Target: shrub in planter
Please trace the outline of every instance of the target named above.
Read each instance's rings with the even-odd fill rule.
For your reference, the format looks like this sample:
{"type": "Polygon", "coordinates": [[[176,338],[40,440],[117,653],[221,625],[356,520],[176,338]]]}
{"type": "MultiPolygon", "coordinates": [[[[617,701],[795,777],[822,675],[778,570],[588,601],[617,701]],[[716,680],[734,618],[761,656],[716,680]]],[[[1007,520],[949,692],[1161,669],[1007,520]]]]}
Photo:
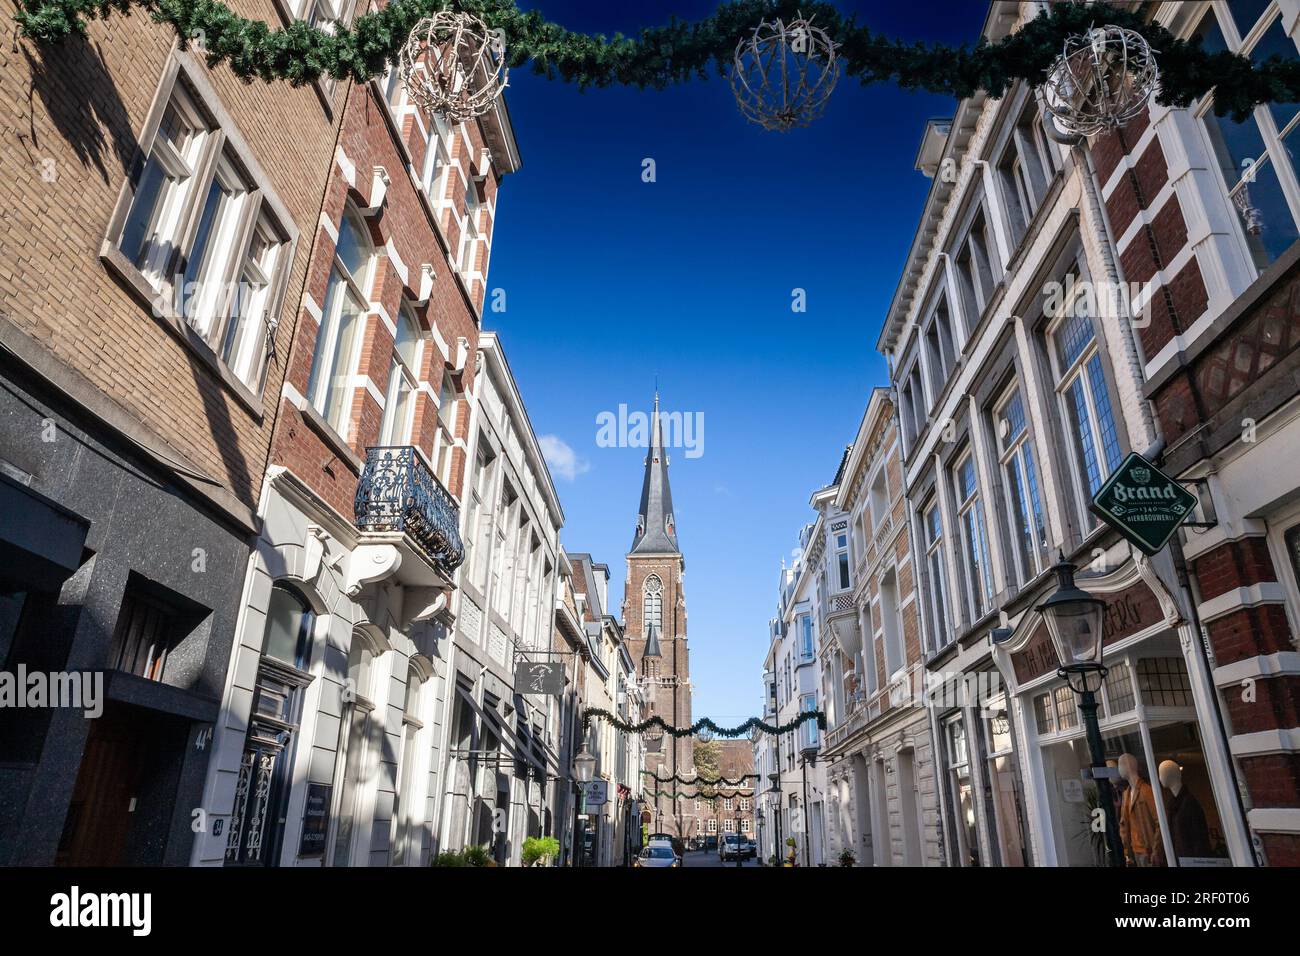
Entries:
{"type": "Polygon", "coordinates": [[[852,850],[846,849],[839,854],[838,860],[841,867],[853,867],[856,862],[856,858],[852,850]]]}
{"type": "Polygon", "coordinates": [[[558,839],[552,836],[545,837],[530,837],[525,839],[522,850],[522,860],[525,866],[547,865],[549,861],[559,854],[560,848],[558,839]]]}

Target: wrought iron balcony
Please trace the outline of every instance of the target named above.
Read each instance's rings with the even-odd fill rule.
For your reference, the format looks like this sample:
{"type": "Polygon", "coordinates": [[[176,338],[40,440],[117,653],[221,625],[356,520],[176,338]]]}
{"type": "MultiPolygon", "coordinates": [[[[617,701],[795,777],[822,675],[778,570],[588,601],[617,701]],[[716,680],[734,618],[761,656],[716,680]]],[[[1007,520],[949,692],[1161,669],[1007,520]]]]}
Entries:
{"type": "Polygon", "coordinates": [[[354,511],[357,528],[370,532],[402,532],[409,536],[434,564],[450,574],[464,561],[464,547],[459,531],[459,509],[452,497],[428,468],[412,446],[378,446],[367,449],[366,461],[354,501],[354,511]]]}

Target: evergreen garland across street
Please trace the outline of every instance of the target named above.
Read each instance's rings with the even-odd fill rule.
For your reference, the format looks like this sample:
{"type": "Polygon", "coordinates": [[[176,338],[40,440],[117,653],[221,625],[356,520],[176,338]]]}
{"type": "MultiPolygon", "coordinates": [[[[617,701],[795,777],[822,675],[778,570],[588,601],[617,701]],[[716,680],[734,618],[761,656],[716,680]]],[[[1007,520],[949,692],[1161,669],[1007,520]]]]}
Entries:
{"type": "Polygon", "coordinates": [[[641,734],[655,726],[675,738],[694,736],[702,729],[707,728],[717,735],[726,738],[737,738],[745,735],[755,728],[772,735],[783,735],[793,732],[810,720],[816,720],[819,728],[824,731],[826,727],[826,717],[823,711],[805,711],[789,722],[779,725],[772,725],[754,717],[735,727],[727,728],[721,727],[709,718],[703,718],[688,727],[679,728],[670,725],[657,715],[635,724],[625,722],[615,714],[603,709],[593,708],[583,711],[583,723],[585,729],[593,719],[603,720],[621,732],[641,734]]]}
{"type": "Polygon", "coordinates": [[[1001,42],[956,46],[912,42],[881,36],[843,16],[830,3],[793,0],[735,0],[721,4],[712,15],[697,22],[670,21],[667,25],[643,29],[636,38],[580,34],[546,20],[538,11],[523,12],[510,0],[397,0],[330,33],[299,20],[281,29],[239,16],[218,0],[21,0],[16,18],[23,34],[40,43],[54,43],[85,29],[86,21],[140,8],[158,22],[170,24],[184,42],[197,37],[210,64],[226,63],[240,78],[303,84],[324,76],[362,81],[381,75],[398,54],[418,20],[446,7],[478,16],[503,36],[509,66],[531,63],[533,71],[584,87],[622,85],[657,88],[730,67],[736,46],[764,19],[804,15],[835,39],[846,74],[865,84],[892,81],[902,87],[963,98],[981,90],[998,97],[1017,79],[1037,86],[1068,37],[1105,23],[1138,30],[1156,51],[1160,69],[1159,103],[1185,107],[1214,88],[1216,113],[1242,117],[1257,103],[1300,101],[1300,61],[1273,58],[1258,64],[1231,52],[1208,52],[1196,41],[1177,40],[1161,25],[1146,23],[1139,14],[1102,5],[1058,4],[1001,42]]]}
{"type": "Polygon", "coordinates": [[[760,779],[757,773],[744,774],[734,778],[721,777],[707,778],[699,776],[688,778],[678,774],[666,776],[660,776],[652,770],[642,770],[643,775],[652,777],[657,783],[664,784],[675,782],[686,785],[711,787],[720,785],[734,787],[746,786],[744,781],[752,779],[760,779]]]}

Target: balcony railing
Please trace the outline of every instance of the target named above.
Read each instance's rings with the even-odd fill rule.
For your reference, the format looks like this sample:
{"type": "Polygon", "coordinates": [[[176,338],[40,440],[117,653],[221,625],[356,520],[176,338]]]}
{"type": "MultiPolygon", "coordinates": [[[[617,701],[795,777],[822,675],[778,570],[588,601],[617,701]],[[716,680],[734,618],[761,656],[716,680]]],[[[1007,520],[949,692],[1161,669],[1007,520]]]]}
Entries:
{"type": "Polygon", "coordinates": [[[412,446],[380,446],[367,449],[366,461],[354,502],[355,521],[359,530],[374,532],[403,532],[411,537],[431,561],[450,574],[464,561],[464,546],[458,530],[459,510],[454,500],[425,464],[412,446]]]}

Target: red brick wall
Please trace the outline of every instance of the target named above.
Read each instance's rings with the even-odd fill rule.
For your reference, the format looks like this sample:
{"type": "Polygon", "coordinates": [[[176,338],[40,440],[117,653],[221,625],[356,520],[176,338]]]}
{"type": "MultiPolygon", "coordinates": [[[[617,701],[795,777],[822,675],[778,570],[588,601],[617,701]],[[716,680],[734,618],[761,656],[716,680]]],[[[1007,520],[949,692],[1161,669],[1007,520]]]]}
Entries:
{"type": "MultiPolygon", "coordinates": [[[[207,72],[211,83],[301,234],[289,273],[276,350],[267,373],[260,417],[250,411],[197,355],[121,286],[99,259],[99,249],[137,149],[137,141],[175,42],[175,32],[137,12],[129,17],[113,12],[104,20],[90,21],[86,35],[47,47],[19,39],[0,56],[0,294],[1,313],[249,505],[253,505],[259,491],[325,177],[334,143],[334,123],[313,86],[241,82],[224,66],[207,72]],[[41,175],[49,167],[53,182],[41,175]]],[[[277,23],[276,9],[268,0],[245,0],[240,13],[277,23]]]]}
{"type": "MultiPolygon", "coordinates": [[[[359,208],[370,204],[374,167],[382,166],[389,176],[383,213],[366,221],[378,255],[369,296],[396,322],[402,302],[418,296],[422,264],[432,264],[435,282],[427,306],[413,310],[423,330],[436,330],[455,359],[458,339],[467,338],[471,348],[459,388],[472,390],[482,287],[477,283],[477,295],[466,288],[447,262],[458,248],[458,229],[452,215],[426,206],[407,168],[423,169],[426,145],[413,116],[390,125],[388,108],[371,83],[352,88],[344,113],[339,148],[355,168],[355,187],[349,184],[340,165],[332,162],[323,213],[337,227],[350,200],[359,208]],[[396,264],[383,251],[390,243],[406,271],[405,283],[396,264]],[[410,151],[409,159],[399,147],[402,141],[410,151]]],[[[351,516],[357,476],[294,410],[284,414],[284,427],[277,432],[272,459],[293,469],[347,518],[351,516]]],[[[382,395],[387,393],[393,336],[377,315],[368,316],[356,373],[369,376],[382,395]]],[[[359,458],[379,440],[383,411],[367,389],[354,391],[347,444],[359,458]]],[[[301,395],[306,395],[318,326],[305,308],[291,356],[289,380],[301,395]]],[[[306,291],[319,308],[325,303],[335,247],[329,233],[313,225],[315,245],[306,291]]],[[[416,393],[412,440],[432,459],[438,427],[438,406],[427,394],[416,393]]],[[[432,338],[426,338],[418,378],[439,395],[445,373],[443,355],[432,338]]],[[[468,164],[484,145],[479,127],[466,123],[469,141],[454,133],[451,155],[468,164]]],[[[448,489],[458,497],[464,487],[465,452],[455,448],[448,489]]],[[[463,214],[464,193],[454,167],[442,179],[443,187],[463,214]]],[[[467,443],[470,437],[467,402],[459,401],[454,435],[467,443]]],[[[486,192],[494,199],[499,178],[494,171],[487,177],[486,192]]],[[[490,237],[490,220],[484,219],[480,233],[490,237]]]]}

